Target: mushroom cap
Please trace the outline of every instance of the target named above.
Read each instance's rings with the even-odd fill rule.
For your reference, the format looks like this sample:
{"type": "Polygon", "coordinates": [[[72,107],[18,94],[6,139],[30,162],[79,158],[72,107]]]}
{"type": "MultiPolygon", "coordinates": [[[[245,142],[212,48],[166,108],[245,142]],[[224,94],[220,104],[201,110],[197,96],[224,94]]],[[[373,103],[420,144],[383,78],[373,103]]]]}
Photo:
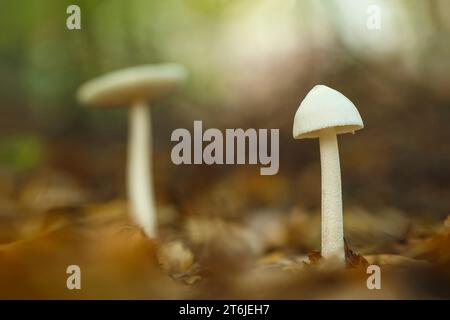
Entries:
{"type": "Polygon", "coordinates": [[[323,85],[316,85],[306,96],[300,105],[294,117],[293,132],[294,139],[315,138],[319,137],[322,129],[334,127],[337,134],[352,132],[363,128],[364,126],[360,115],[354,104],[347,98],[339,92],[333,89],[323,85]]]}
{"type": "Polygon", "coordinates": [[[108,73],[87,82],[80,87],[77,92],[77,98],[80,103],[93,106],[128,106],[132,103],[139,101],[155,100],[170,92],[180,83],[185,80],[187,73],[186,69],[182,66],[178,64],[158,64],[154,65],[142,65],[108,73]]]}

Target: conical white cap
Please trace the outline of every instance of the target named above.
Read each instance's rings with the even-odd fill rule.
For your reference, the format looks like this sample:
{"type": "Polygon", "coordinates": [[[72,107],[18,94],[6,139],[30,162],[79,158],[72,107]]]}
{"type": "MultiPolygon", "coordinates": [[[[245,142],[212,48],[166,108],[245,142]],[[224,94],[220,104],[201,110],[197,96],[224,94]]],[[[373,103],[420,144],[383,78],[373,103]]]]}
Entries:
{"type": "Polygon", "coordinates": [[[323,85],[317,85],[310,91],[301,103],[294,117],[293,132],[294,139],[312,138],[316,138],[320,136],[320,130],[334,126],[337,134],[352,132],[363,128],[364,126],[360,115],[354,104],[347,98],[339,92],[333,89],[323,85]]]}

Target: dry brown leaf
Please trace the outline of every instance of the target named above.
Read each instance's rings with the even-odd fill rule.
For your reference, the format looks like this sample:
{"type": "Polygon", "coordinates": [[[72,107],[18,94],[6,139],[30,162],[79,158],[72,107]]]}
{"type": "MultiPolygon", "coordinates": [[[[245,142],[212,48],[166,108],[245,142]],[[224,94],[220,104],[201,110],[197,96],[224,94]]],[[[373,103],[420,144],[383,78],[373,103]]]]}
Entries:
{"type": "Polygon", "coordinates": [[[366,270],[366,269],[369,264],[367,260],[361,255],[354,252],[349,248],[348,242],[344,239],[345,249],[346,264],[347,268],[355,268],[362,269],[366,270]]]}
{"type": "Polygon", "coordinates": [[[308,258],[310,262],[310,264],[316,264],[320,263],[320,262],[323,257],[321,255],[320,251],[315,250],[308,252],[308,258]]]}

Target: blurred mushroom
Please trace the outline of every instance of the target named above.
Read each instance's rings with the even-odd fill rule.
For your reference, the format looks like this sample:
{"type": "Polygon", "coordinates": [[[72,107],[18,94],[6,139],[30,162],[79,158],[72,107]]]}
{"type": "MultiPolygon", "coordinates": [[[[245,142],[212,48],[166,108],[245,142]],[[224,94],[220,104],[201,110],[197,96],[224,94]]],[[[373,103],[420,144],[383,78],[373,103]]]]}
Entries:
{"type": "Polygon", "coordinates": [[[80,103],[88,105],[117,106],[131,106],[129,113],[129,141],[127,174],[128,178],[128,195],[130,203],[130,210],[136,223],[142,227],[148,237],[156,237],[156,220],[151,168],[150,167],[150,151],[149,146],[151,142],[150,133],[151,129],[150,114],[146,101],[153,101],[163,96],[171,91],[186,78],[186,71],[183,66],[176,64],[162,64],[158,65],[144,65],[109,73],[88,82],[81,86],[76,94],[80,103]]]}
{"type": "Polygon", "coordinates": [[[316,85],[307,95],[300,105],[295,115],[293,127],[293,135],[294,139],[319,138],[320,148],[321,168],[322,200],[321,253],[324,258],[335,257],[343,267],[345,262],[341,185],[341,179],[337,135],[354,131],[363,128],[363,123],[358,111],[352,102],[336,90],[323,85],[316,85]]]}

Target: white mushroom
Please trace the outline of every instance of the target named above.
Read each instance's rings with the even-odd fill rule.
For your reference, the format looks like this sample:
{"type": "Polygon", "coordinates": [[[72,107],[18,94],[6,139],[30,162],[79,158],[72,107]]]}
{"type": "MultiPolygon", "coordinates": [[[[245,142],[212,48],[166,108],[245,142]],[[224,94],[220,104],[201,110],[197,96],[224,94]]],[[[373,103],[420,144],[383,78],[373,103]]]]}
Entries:
{"type": "Polygon", "coordinates": [[[142,227],[146,234],[150,237],[156,237],[156,220],[152,178],[150,144],[151,146],[151,125],[149,108],[145,105],[147,101],[154,101],[168,93],[187,77],[185,68],[177,64],[161,64],[159,65],[147,65],[129,68],[109,73],[92,80],[82,85],[77,92],[77,97],[80,103],[88,105],[109,107],[114,106],[130,106],[129,117],[128,166],[127,170],[128,182],[128,194],[130,206],[130,211],[136,223],[142,227]]]}
{"type": "Polygon", "coordinates": [[[319,138],[320,147],[321,169],[322,199],[321,240],[321,253],[324,258],[334,257],[341,265],[345,264],[345,258],[342,205],[340,165],[337,138],[338,134],[353,132],[363,128],[363,122],[359,113],[354,104],[342,94],[335,90],[323,85],[316,85],[307,95],[300,105],[295,115],[293,127],[293,135],[294,139],[313,138],[319,138]]]}

